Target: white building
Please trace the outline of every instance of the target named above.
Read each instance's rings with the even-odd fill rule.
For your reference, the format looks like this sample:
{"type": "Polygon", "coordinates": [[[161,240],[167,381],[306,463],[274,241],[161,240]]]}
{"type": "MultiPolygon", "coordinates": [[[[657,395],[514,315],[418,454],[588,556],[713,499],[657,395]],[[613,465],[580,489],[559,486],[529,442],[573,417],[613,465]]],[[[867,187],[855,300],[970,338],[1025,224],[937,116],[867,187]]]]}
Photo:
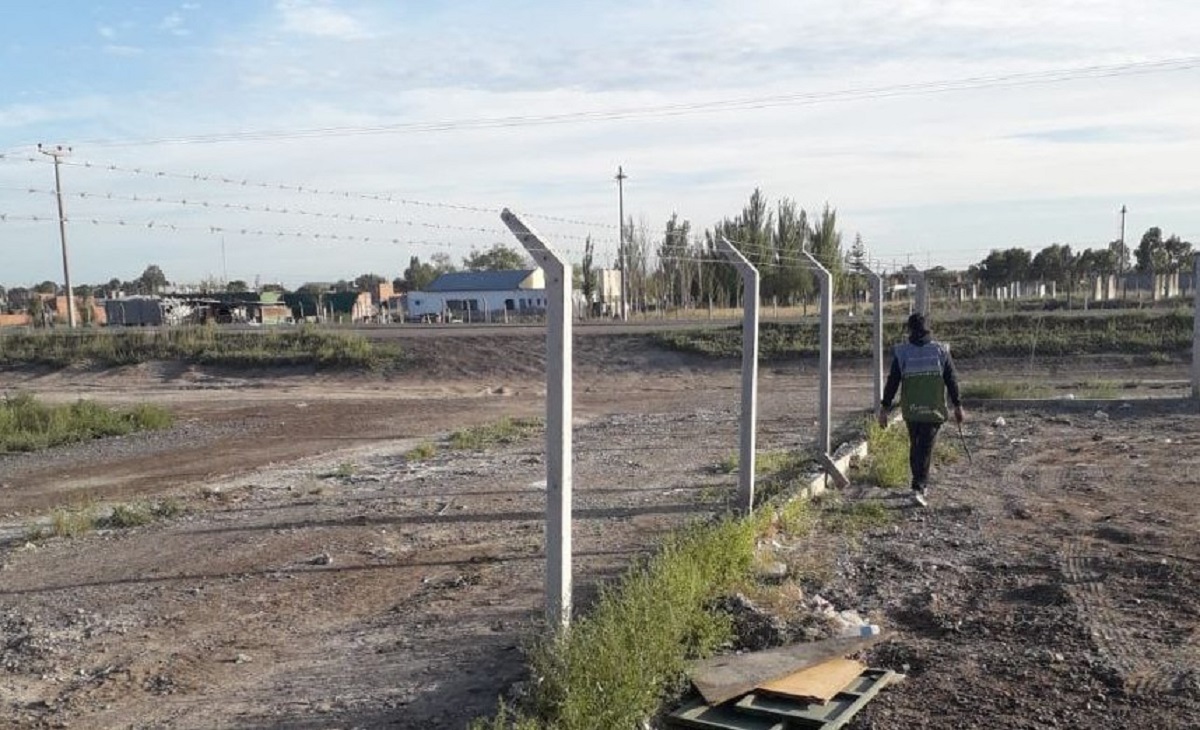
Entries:
{"type": "Polygon", "coordinates": [[[411,321],[495,321],[525,314],[541,314],[547,309],[544,272],[538,268],[530,270],[514,270],[446,273],[441,275],[422,291],[408,292],[405,304],[406,317],[411,321]]]}

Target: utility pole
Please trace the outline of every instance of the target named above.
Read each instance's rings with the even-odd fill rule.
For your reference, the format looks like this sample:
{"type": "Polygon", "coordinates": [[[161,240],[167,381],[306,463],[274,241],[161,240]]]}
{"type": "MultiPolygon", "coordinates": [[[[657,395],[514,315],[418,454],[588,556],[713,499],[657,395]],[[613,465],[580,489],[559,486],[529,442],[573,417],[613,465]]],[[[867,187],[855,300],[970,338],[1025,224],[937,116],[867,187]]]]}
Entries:
{"type": "Polygon", "coordinates": [[[1126,258],[1125,225],[1127,209],[1124,203],[1120,210],[1121,218],[1120,241],[1120,248],[1118,266],[1118,277],[1122,293],[1122,299],[1127,295],[1126,290],[1124,272],[1124,266],[1126,258]]]}
{"type": "Polygon", "coordinates": [[[66,220],[64,210],[61,185],[60,168],[61,159],[71,153],[71,148],[65,148],[60,145],[56,146],[52,149],[45,148],[39,143],[37,148],[40,152],[53,158],[54,164],[57,202],[64,277],[66,292],[68,327],[73,329],[76,325],[76,316],[74,298],[69,269],[69,263],[65,227],[66,220]]]}
{"type": "Polygon", "coordinates": [[[627,321],[628,317],[627,298],[628,273],[627,268],[625,233],[623,207],[623,182],[628,176],[623,173],[623,168],[619,165],[616,179],[618,183],[619,199],[619,240],[618,259],[621,272],[621,285],[620,308],[622,321],[627,321]]]}

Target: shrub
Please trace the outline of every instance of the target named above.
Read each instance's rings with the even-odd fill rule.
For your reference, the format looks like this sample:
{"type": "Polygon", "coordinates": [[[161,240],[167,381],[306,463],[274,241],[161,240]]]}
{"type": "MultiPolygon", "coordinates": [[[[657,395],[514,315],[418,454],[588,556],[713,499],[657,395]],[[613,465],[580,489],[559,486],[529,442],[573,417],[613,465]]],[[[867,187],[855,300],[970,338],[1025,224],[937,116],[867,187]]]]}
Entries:
{"type": "Polygon", "coordinates": [[[45,405],[26,392],[5,399],[0,405],[0,452],[31,451],[91,439],[132,433],[136,431],[167,428],[173,423],[173,415],[160,407],[143,404],[127,410],[109,408],[92,401],[81,400],[69,405],[45,405]]]}

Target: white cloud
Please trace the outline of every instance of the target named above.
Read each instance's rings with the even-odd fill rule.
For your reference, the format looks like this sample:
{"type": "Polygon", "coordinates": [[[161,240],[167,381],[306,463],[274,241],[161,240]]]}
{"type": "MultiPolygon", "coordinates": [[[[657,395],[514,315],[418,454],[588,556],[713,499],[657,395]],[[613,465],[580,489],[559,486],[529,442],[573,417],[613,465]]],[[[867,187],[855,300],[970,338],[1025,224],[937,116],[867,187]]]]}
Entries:
{"type": "Polygon", "coordinates": [[[106,39],[110,40],[116,37],[116,30],[110,26],[103,25],[96,28],[99,35],[106,39]]]}
{"type": "Polygon", "coordinates": [[[369,34],[362,23],[345,11],[330,3],[313,0],[279,0],[275,7],[280,15],[284,32],[299,35],[346,40],[366,38],[369,34]]]}

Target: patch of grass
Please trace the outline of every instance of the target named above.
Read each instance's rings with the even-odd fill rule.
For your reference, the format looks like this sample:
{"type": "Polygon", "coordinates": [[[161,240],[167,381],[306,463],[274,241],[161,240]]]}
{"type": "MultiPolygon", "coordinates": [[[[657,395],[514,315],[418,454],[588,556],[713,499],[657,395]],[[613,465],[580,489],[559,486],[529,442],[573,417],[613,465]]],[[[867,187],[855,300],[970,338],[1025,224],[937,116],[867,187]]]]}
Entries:
{"type": "Polygon", "coordinates": [[[894,514],[881,502],[877,500],[856,501],[847,503],[836,500],[829,500],[828,504],[824,505],[821,511],[820,520],[822,527],[834,533],[856,535],[878,529],[887,525],[894,521],[894,514]]]}
{"type": "Polygon", "coordinates": [[[97,520],[96,526],[113,529],[126,529],[141,526],[151,523],[154,519],[149,505],[142,503],[120,504],[113,507],[112,511],[107,517],[97,520]]]}
{"type": "MultiPolygon", "coordinates": [[[[768,476],[797,471],[808,464],[810,460],[807,455],[799,452],[781,449],[777,450],[760,451],[756,454],[755,463],[755,474],[761,476],[768,476]]],[[[716,472],[728,474],[737,472],[740,465],[740,455],[736,452],[732,452],[720,460],[714,467],[716,472]]]]}
{"type": "Polygon", "coordinates": [[[427,460],[433,458],[437,453],[437,446],[432,442],[428,441],[424,441],[408,451],[404,456],[407,461],[414,462],[427,460]]]}
{"type": "Polygon", "coordinates": [[[103,515],[94,504],[85,504],[80,506],[57,508],[51,514],[49,526],[31,525],[26,531],[26,538],[30,541],[37,541],[51,537],[77,538],[98,529],[126,529],[146,525],[158,520],[174,518],[183,512],[183,508],[177,501],[169,499],[164,501],[115,504],[108,513],[103,515]]]}
{"type": "Polygon", "coordinates": [[[740,456],[736,451],[728,454],[718,461],[714,468],[718,473],[731,474],[738,471],[740,462],[740,456]]]}
{"type": "Polygon", "coordinates": [[[872,418],[867,424],[868,455],[863,464],[865,481],[882,487],[895,488],[907,486],[911,480],[908,461],[908,440],[906,431],[897,423],[885,429],[880,427],[872,418]]]}
{"type": "Polygon", "coordinates": [[[108,366],[125,365],[154,361],[174,361],[236,367],[268,367],[309,365],[324,369],[360,368],[372,370],[400,365],[403,361],[403,352],[392,343],[376,343],[358,335],[324,331],[308,326],[284,330],[244,331],[223,330],[213,325],[146,330],[62,331],[9,334],[0,337],[0,366],[37,364],[59,367],[88,363],[108,366]]]}
{"type": "Polygon", "coordinates": [[[89,504],[81,507],[56,509],[52,512],[49,536],[74,538],[84,535],[92,531],[96,525],[96,515],[95,508],[89,504]]]}
{"type": "Polygon", "coordinates": [[[483,450],[496,445],[507,445],[544,431],[544,421],[538,418],[516,419],[506,417],[495,423],[458,430],[450,434],[449,447],[455,450],[483,450]]]}
{"type": "Polygon", "coordinates": [[[991,381],[977,381],[963,385],[960,389],[961,398],[975,400],[986,400],[1032,398],[1041,398],[1048,397],[1052,391],[1047,387],[1026,382],[991,381]]]}
{"type": "Polygon", "coordinates": [[[322,479],[334,478],[347,479],[351,477],[356,473],[357,469],[356,464],[349,462],[342,462],[332,470],[321,475],[322,479]]]}
{"type": "MultiPolygon", "coordinates": [[[[935,318],[933,328],[938,339],[952,344],[956,357],[994,356],[1017,357],[1098,354],[1126,354],[1138,356],[1145,353],[1186,354],[1192,343],[1192,316],[1186,310],[1149,310],[1042,312],[979,313],[935,318]]],[[[818,325],[814,322],[788,323],[762,323],[760,330],[760,357],[766,361],[813,357],[819,352],[818,325]]],[[[655,335],[655,342],[669,349],[716,357],[735,357],[741,353],[741,334],[739,326],[720,329],[701,329],[666,332],[655,335]]],[[[838,357],[867,357],[871,355],[873,326],[868,317],[840,323],[834,329],[833,356],[838,357]]],[[[885,322],[884,342],[903,341],[903,320],[895,318],[885,322]]]]}
{"type": "Polygon", "coordinates": [[[786,536],[792,538],[799,538],[809,534],[818,526],[820,515],[810,499],[793,499],[779,508],[776,513],[776,523],[780,531],[786,536]]]}
{"type": "MultiPolygon", "coordinates": [[[[1077,396],[1085,398],[1107,399],[1120,397],[1122,385],[1114,381],[1100,380],[1088,380],[1076,384],[1077,396]]],[[[1131,387],[1127,383],[1124,387],[1131,387]]],[[[1137,387],[1135,382],[1132,387],[1137,387]]]]}
{"type": "Polygon", "coordinates": [[[161,407],[145,404],[129,409],[108,408],[92,401],[81,400],[69,405],[46,405],[30,394],[22,393],[4,398],[0,405],[0,452],[33,451],[76,442],[109,436],[124,435],[137,431],[168,428],[173,422],[172,414],[161,407]]]}
{"type": "Polygon", "coordinates": [[[707,610],[713,599],[746,580],[754,561],[755,538],[762,526],[762,518],[751,518],[690,527],[674,534],[656,555],[634,566],[616,586],[603,588],[593,613],[575,621],[567,633],[536,644],[530,655],[535,682],[530,715],[505,709],[499,717],[475,723],[474,728],[582,730],[597,728],[634,728],[655,714],[664,700],[680,694],[685,685],[685,667],[689,659],[709,655],[731,638],[731,624],[727,615],[707,610]]]}

